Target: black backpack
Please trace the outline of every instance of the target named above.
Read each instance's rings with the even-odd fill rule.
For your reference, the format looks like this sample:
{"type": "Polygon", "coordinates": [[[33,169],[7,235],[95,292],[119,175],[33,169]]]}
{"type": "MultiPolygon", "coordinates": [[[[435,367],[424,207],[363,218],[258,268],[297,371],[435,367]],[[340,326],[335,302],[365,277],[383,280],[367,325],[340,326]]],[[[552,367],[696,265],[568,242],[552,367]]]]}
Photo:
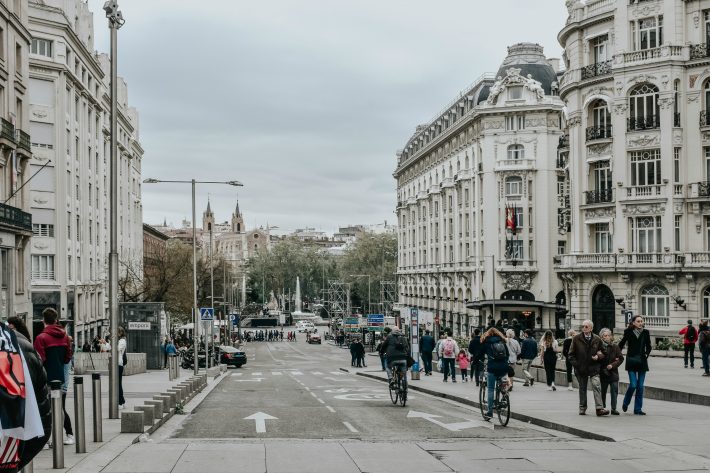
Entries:
{"type": "Polygon", "coordinates": [[[688,326],[688,329],[686,335],[687,340],[693,343],[696,341],[697,333],[695,327],[691,325],[692,326],[688,326]]]}
{"type": "Polygon", "coordinates": [[[394,347],[398,350],[404,350],[405,346],[403,337],[400,335],[396,335],[395,338],[394,347]]]}
{"type": "Polygon", "coordinates": [[[507,360],[509,356],[508,355],[506,345],[502,341],[498,341],[493,343],[491,347],[492,356],[493,360],[500,361],[507,360]]]}

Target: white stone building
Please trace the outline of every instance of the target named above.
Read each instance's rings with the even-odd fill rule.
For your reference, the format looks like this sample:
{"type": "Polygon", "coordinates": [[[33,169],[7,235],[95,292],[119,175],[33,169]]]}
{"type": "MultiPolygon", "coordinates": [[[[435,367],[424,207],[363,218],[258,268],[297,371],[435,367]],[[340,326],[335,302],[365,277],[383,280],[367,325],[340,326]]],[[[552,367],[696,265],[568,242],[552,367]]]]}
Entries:
{"type": "Polygon", "coordinates": [[[439,326],[453,328],[455,334],[465,334],[488,319],[518,321],[524,329],[564,328],[564,295],[561,282],[553,269],[553,255],[566,249],[566,231],[558,226],[559,197],[563,189],[557,169],[557,149],[562,130],[563,103],[557,95],[558,60],[546,58],[540,45],[523,43],[511,46],[497,74],[483,76],[463,92],[429,123],[419,126],[398,155],[398,164],[394,176],[397,181],[399,237],[398,282],[401,308],[417,307],[423,313],[439,315],[439,326]]]}
{"type": "MultiPolygon", "coordinates": [[[[29,20],[32,42],[29,73],[30,127],[33,155],[30,172],[39,171],[31,183],[31,204],[35,231],[31,246],[32,258],[32,297],[35,321],[40,320],[43,308],[54,307],[69,324],[69,329],[78,344],[106,331],[108,323],[108,307],[109,197],[110,144],[109,57],[95,52],[93,44],[93,14],[82,0],[30,0],[29,5],[29,20]]],[[[119,79],[118,89],[119,217],[119,260],[124,271],[127,265],[140,272],[142,261],[142,215],[140,174],[143,151],[139,142],[137,111],[128,106],[126,83],[119,79]]]]}
{"type": "Polygon", "coordinates": [[[558,38],[565,51],[566,72],[560,82],[560,96],[567,104],[568,148],[560,149],[570,187],[570,242],[567,251],[556,259],[556,268],[569,291],[570,311],[576,322],[589,316],[597,325],[620,329],[626,324],[622,308],[645,316],[647,327],[655,337],[675,335],[687,320],[710,317],[710,112],[710,1],[569,0],[569,17],[558,38]]]}

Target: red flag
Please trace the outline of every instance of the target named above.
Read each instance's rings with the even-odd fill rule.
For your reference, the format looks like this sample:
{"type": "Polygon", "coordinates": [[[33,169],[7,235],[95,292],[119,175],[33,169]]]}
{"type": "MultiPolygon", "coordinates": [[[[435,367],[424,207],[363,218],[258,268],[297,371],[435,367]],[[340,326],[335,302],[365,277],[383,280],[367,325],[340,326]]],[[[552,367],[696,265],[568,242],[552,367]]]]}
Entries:
{"type": "Polygon", "coordinates": [[[505,226],[506,230],[508,230],[514,233],[516,228],[515,219],[515,215],[513,207],[511,207],[506,204],[506,217],[505,226]]]}

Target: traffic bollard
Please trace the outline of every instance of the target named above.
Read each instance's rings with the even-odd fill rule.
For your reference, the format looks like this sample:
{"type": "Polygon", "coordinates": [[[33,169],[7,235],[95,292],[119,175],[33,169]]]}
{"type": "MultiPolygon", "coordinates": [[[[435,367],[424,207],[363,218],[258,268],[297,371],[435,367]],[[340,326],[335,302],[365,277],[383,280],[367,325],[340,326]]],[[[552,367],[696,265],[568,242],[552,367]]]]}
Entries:
{"type": "Polygon", "coordinates": [[[84,393],[83,376],[74,376],[74,404],[76,439],[75,445],[76,453],[86,453],[85,422],[84,393]]]}
{"type": "Polygon", "coordinates": [[[100,373],[93,373],[92,378],[93,411],[93,442],[102,442],[102,406],[101,383],[101,377],[100,373]]]}
{"type": "Polygon", "coordinates": [[[175,372],[176,357],[169,355],[168,358],[168,362],[169,380],[171,381],[175,379],[176,379],[175,372]]]}
{"type": "Polygon", "coordinates": [[[52,427],[53,469],[64,469],[63,421],[64,413],[62,406],[61,385],[61,381],[50,381],[51,393],[52,427]]]}
{"type": "Polygon", "coordinates": [[[178,379],[180,376],[180,367],[179,358],[176,356],[172,356],[173,364],[173,379],[178,379]]]}

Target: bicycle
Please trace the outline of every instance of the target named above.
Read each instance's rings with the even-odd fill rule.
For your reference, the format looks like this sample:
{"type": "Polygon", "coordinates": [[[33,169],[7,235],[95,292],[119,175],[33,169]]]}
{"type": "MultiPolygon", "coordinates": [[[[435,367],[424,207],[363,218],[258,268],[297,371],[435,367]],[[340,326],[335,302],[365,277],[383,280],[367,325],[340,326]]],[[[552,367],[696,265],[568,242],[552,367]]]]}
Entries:
{"type": "Polygon", "coordinates": [[[396,362],[391,366],[392,374],[392,380],[389,385],[389,392],[392,403],[396,405],[399,402],[403,408],[406,404],[407,396],[406,366],[396,362]]]}
{"type": "MultiPolygon", "coordinates": [[[[507,387],[504,387],[502,382],[502,377],[496,379],[495,395],[495,399],[493,407],[494,412],[497,414],[499,421],[502,426],[507,426],[510,418],[510,399],[507,387]]],[[[487,397],[487,381],[486,368],[485,366],[481,376],[479,395],[479,401],[481,414],[485,421],[490,419],[487,413],[488,408],[487,397]]]]}

